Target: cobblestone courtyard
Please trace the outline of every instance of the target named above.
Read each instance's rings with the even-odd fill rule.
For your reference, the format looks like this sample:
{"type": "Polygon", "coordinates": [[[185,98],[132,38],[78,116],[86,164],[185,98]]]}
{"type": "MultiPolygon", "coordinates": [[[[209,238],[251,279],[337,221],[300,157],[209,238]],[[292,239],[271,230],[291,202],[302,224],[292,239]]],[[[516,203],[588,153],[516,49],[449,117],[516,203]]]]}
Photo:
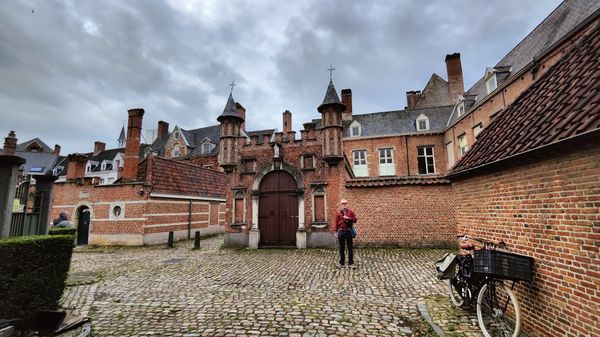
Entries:
{"type": "Polygon", "coordinates": [[[446,287],[435,278],[432,263],[443,254],[443,250],[361,249],[356,251],[358,270],[336,269],[337,252],[333,250],[282,250],[278,249],[250,250],[221,249],[222,240],[221,236],[202,241],[201,250],[192,250],[190,241],[179,242],[173,250],[162,246],[134,248],[88,248],[74,253],[69,281],[63,300],[63,307],[74,307],[92,318],[94,336],[398,336],[436,336],[420,316],[417,303],[426,303],[435,321],[456,336],[477,336],[472,317],[463,314],[457,318],[448,317],[449,301],[443,296],[446,287]]]}

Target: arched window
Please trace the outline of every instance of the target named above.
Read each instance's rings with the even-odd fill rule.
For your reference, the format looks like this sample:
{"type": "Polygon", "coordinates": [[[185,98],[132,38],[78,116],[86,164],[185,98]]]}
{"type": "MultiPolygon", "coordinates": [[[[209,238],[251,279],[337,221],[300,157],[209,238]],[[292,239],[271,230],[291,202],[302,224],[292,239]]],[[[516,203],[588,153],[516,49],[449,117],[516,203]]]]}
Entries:
{"type": "Polygon", "coordinates": [[[172,157],[175,158],[180,156],[180,151],[179,144],[175,144],[173,147],[172,153],[172,157]]]}

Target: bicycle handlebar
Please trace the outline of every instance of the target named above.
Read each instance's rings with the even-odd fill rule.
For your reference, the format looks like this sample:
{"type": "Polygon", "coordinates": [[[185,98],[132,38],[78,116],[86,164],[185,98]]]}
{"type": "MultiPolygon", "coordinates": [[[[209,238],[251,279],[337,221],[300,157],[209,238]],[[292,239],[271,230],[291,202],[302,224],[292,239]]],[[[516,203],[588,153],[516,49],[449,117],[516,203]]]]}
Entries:
{"type": "Polygon", "coordinates": [[[506,243],[502,240],[498,241],[493,241],[475,237],[470,236],[467,234],[463,234],[461,235],[457,235],[457,238],[469,239],[474,240],[486,245],[492,245],[500,247],[505,247],[506,243]]]}

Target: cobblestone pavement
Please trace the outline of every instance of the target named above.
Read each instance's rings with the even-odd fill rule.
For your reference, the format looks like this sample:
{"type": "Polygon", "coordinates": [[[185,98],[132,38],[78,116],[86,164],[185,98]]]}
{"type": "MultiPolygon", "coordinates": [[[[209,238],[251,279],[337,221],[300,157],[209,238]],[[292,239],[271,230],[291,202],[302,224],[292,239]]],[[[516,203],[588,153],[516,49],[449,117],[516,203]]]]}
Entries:
{"type": "MultiPolygon", "coordinates": [[[[222,249],[223,236],[203,240],[201,250],[192,250],[190,241],[178,242],[173,250],[161,246],[145,247],[89,248],[75,252],[63,301],[63,307],[72,307],[92,317],[94,336],[285,336],[293,337],[368,336],[435,336],[418,313],[417,302],[427,303],[434,321],[451,326],[443,329],[455,333],[472,325],[472,318],[448,316],[442,308],[450,303],[444,295],[445,285],[435,278],[433,264],[444,251],[427,249],[360,249],[356,251],[357,270],[336,269],[337,252],[333,250],[309,249],[302,250],[264,249],[260,250],[222,249]]],[[[467,332],[464,336],[477,336],[467,332]]]]}

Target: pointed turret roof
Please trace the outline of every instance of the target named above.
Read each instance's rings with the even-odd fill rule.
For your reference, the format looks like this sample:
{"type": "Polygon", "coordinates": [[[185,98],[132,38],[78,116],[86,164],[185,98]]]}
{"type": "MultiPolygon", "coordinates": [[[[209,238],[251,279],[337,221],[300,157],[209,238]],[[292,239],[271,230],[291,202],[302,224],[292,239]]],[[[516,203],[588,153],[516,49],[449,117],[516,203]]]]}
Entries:
{"type": "Polygon", "coordinates": [[[341,102],[332,81],[330,80],[325,96],[321,105],[317,108],[319,112],[323,112],[321,111],[327,106],[332,105],[336,105],[341,108],[341,111],[345,111],[346,109],[345,105],[341,103],[341,102]]]}
{"type": "Polygon", "coordinates": [[[125,135],[125,130],[123,125],[118,139],[118,142],[122,147],[126,140],[125,135]]]}
{"type": "Polygon", "coordinates": [[[244,118],[239,115],[237,111],[237,107],[235,102],[232,96],[232,93],[230,93],[227,103],[221,115],[217,117],[217,121],[221,122],[222,119],[226,117],[235,117],[241,119],[243,122],[244,118]]]}

